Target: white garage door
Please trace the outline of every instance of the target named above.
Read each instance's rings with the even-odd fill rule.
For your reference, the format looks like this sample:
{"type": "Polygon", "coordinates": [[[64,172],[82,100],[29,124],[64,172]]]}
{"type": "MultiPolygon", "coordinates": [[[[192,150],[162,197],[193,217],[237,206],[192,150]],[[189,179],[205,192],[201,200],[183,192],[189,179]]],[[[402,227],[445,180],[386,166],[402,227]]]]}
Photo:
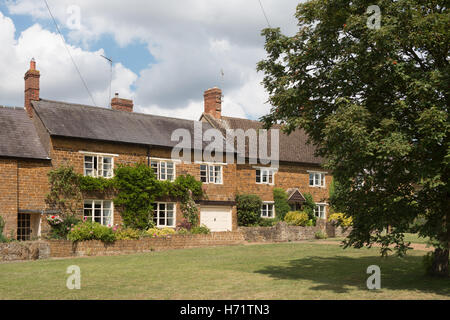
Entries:
{"type": "Polygon", "coordinates": [[[201,208],[200,220],[200,224],[206,225],[212,232],[227,231],[232,231],[232,215],[230,207],[208,206],[201,208]]]}

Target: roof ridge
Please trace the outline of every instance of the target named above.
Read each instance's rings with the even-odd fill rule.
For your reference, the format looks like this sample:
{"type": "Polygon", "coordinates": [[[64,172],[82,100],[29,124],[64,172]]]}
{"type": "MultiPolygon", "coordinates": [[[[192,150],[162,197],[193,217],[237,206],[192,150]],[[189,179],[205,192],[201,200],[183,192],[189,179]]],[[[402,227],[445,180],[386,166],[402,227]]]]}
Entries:
{"type": "Polygon", "coordinates": [[[0,105],[0,108],[5,109],[20,110],[18,109],[25,110],[25,108],[24,107],[14,106],[0,105]]]}
{"type": "MultiPolygon", "coordinates": [[[[222,118],[226,118],[223,120],[232,119],[239,120],[243,120],[252,122],[257,123],[263,125],[264,125],[264,123],[258,120],[249,119],[245,118],[236,117],[222,116],[222,118]]],[[[273,124],[269,129],[269,130],[273,128],[279,128],[283,127],[279,124],[273,124]]]]}
{"type": "MultiPolygon", "coordinates": [[[[102,107],[98,107],[82,104],[68,102],[53,100],[45,99],[41,99],[38,101],[31,101],[34,102],[41,102],[39,101],[46,102],[55,103],[67,105],[71,105],[88,108],[95,110],[102,109],[100,110],[105,110],[113,112],[123,112],[125,111],[111,109],[111,108],[102,107]]],[[[188,119],[174,117],[152,114],[137,112],[125,112],[127,113],[123,113],[123,114],[139,116],[141,115],[145,116],[162,118],[166,119],[170,119],[186,121],[193,122],[199,122],[201,121],[188,119]]]]}

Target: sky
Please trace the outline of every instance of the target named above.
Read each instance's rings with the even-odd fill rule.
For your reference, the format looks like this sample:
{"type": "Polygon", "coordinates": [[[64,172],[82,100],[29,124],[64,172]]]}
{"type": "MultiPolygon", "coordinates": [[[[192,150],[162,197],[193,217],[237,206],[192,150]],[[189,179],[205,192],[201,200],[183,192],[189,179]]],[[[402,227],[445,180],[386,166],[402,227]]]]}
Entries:
{"type": "MultiPolygon", "coordinates": [[[[168,0],[162,1],[146,0],[46,0],[63,36],[59,35],[49,13],[44,0],[0,0],[0,105],[23,106],[24,74],[29,67],[29,62],[33,57],[41,74],[40,83],[40,98],[107,107],[110,101],[110,82],[112,95],[117,92],[121,98],[133,99],[136,112],[198,120],[203,110],[203,92],[209,88],[220,87],[223,92],[222,115],[257,119],[269,111],[268,96],[261,84],[264,75],[256,70],[256,64],[266,56],[261,30],[268,26],[258,0],[168,0]],[[91,94],[87,91],[72,62],[71,54],[91,94]],[[113,60],[112,73],[112,83],[110,64],[101,55],[109,57],[113,60]]],[[[295,8],[300,0],[261,0],[271,27],[280,27],[283,34],[292,35],[297,31],[295,8]]]]}

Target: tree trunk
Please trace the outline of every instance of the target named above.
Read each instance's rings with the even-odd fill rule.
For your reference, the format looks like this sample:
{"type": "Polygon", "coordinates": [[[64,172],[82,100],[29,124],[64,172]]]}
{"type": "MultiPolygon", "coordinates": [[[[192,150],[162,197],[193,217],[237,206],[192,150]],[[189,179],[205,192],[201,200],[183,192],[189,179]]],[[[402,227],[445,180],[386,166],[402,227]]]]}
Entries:
{"type": "Polygon", "coordinates": [[[448,277],[449,275],[449,251],[448,249],[444,249],[436,248],[434,252],[434,258],[431,269],[432,275],[442,277],[448,277]]]}

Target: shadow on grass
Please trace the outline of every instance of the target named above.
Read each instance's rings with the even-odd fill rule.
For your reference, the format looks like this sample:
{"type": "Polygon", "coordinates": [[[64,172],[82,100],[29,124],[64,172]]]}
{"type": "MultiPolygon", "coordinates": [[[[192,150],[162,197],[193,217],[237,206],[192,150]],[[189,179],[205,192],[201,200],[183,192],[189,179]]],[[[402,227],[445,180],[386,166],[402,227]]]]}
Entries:
{"type": "Polygon", "coordinates": [[[307,280],[316,283],[310,290],[317,290],[332,291],[336,293],[346,293],[353,289],[368,290],[366,284],[367,279],[371,274],[366,273],[367,267],[371,265],[378,265],[381,270],[381,288],[391,290],[404,290],[419,291],[423,293],[431,293],[450,296],[450,278],[432,278],[425,276],[422,267],[422,257],[418,256],[409,256],[401,258],[391,256],[387,258],[375,257],[347,257],[343,256],[325,257],[312,256],[288,261],[288,266],[269,266],[254,272],[270,276],[275,279],[294,280],[307,280]]]}

